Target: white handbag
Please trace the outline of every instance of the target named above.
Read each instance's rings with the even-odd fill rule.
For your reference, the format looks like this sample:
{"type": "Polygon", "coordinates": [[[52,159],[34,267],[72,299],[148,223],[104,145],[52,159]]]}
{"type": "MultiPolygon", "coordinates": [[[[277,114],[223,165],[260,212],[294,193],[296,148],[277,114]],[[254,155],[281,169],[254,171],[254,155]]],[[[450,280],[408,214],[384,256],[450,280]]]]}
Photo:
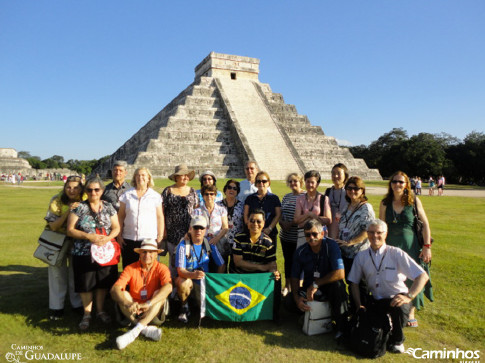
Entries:
{"type": "Polygon", "coordinates": [[[332,324],[330,303],[327,301],[309,301],[305,303],[310,306],[311,310],[305,312],[303,328],[303,332],[307,335],[314,335],[326,333],[332,331],[332,324]]]}
{"type": "Polygon", "coordinates": [[[48,230],[44,230],[38,240],[39,245],[34,253],[34,257],[35,257],[48,264],[54,266],[61,266],[65,258],[69,248],[71,244],[67,239],[65,234],[63,234],[48,230]]]}

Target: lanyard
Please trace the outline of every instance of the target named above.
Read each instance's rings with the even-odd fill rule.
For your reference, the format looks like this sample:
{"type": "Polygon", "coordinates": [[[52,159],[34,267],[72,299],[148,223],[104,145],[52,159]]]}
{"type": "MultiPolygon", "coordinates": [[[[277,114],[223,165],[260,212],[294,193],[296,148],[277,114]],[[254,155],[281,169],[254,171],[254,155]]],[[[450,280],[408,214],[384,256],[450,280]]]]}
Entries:
{"type": "Polygon", "coordinates": [[[203,245],[204,243],[201,244],[201,250],[199,256],[197,256],[194,245],[191,241],[191,249],[193,253],[197,260],[197,266],[200,267],[203,254],[203,245]]]}
{"type": "Polygon", "coordinates": [[[335,206],[337,211],[340,212],[340,207],[342,200],[342,196],[345,196],[345,189],[343,188],[340,189],[340,195],[338,199],[338,205],[335,197],[336,191],[336,190],[334,186],[332,186],[331,193],[331,204],[335,206]]]}
{"type": "Polygon", "coordinates": [[[143,289],[147,288],[146,287],[147,282],[151,269],[150,269],[146,275],[146,277],[143,270],[143,267],[140,272],[141,274],[141,276],[143,280],[143,289]]]}
{"type": "MultiPolygon", "coordinates": [[[[345,227],[346,229],[349,222],[352,217],[366,202],[361,202],[358,207],[351,213],[349,217],[348,218],[346,213],[345,215],[346,220],[345,227]]],[[[349,210],[350,204],[349,205],[347,208],[347,212],[349,210]]]]}
{"type": "Polygon", "coordinates": [[[387,248],[386,248],[380,263],[378,268],[375,263],[370,250],[372,249],[370,247],[368,250],[370,258],[371,258],[372,263],[374,266],[377,272],[377,275],[379,275],[382,265],[387,253],[387,248]]]}

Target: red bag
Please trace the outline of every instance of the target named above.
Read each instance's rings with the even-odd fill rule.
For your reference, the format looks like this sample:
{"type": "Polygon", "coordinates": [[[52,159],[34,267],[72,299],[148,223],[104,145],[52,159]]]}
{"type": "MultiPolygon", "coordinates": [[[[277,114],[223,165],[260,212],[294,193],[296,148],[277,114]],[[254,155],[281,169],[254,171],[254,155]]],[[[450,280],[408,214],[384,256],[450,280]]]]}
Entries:
{"type": "MultiPolygon", "coordinates": [[[[114,238],[103,246],[99,246],[94,244],[91,245],[91,258],[101,266],[106,266],[117,265],[120,260],[120,255],[121,253],[119,245],[114,238]]],[[[96,228],[96,234],[103,235],[107,235],[105,228],[100,229],[96,228]]]]}

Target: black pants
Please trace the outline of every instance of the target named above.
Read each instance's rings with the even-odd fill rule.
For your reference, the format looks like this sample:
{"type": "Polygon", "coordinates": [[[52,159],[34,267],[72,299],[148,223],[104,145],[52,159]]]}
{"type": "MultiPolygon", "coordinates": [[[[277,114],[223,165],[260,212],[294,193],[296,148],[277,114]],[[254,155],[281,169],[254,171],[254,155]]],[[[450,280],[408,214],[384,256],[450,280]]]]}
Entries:
{"type": "Polygon", "coordinates": [[[281,239],[280,240],[284,258],[284,270],[285,278],[287,282],[290,280],[291,276],[292,262],[294,253],[296,249],[297,244],[287,240],[281,239]]]}
{"type": "Polygon", "coordinates": [[[370,308],[381,312],[385,311],[391,316],[392,326],[391,335],[388,342],[388,345],[398,345],[403,343],[405,339],[404,335],[403,330],[408,320],[410,310],[413,304],[405,304],[399,307],[391,307],[390,303],[392,299],[388,298],[377,300],[371,298],[370,304],[370,308]]]}
{"type": "Polygon", "coordinates": [[[141,246],[141,242],[143,241],[136,241],[125,239],[124,240],[125,244],[121,251],[123,269],[127,266],[139,260],[139,254],[134,251],[134,248],[140,248],[141,246]]]}

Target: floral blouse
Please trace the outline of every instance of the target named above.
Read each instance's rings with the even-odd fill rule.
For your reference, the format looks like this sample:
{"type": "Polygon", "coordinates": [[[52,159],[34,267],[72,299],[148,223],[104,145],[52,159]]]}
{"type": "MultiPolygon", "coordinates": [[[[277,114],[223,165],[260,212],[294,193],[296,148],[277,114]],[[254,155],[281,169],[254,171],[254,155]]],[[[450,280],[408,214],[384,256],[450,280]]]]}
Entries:
{"type": "Polygon", "coordinates": [[[198,199],[195,190],[192,188],[187,196],[182,196],[176,195],[171,192],[171,187],[168,187],[163,190],[162,195],[165,220],[165,226],[167,233],[167,238],[168,242],[177,245],[186,233],[188,232],[192,215],[194,210],[198,203],[198,199]]]}
{"type": "MultiPolygon", "coordinates": [[[[97,213],[91,210],[88,200],[84,202],[80,203],[78,207],[71,212],[79,217],[75,227],[78,230],[88,233],[96,233],[96,228],[105,228],[107,234],[111,233],[111,217],[118,214],[110,202],[102,201],[102,207],[101,211],[97,213]]],[[[72,251],[72,256],[91,256],[91,242],[85,239],[79,239],[73,238],[74,243],[72,251]]]]}
{"type": "MultiPolygon", "coordinates": [[[[339,223],[339,239],[348,241],[360,234],[361,232],[366,230],[369,222],[373,219],[375,219],[375,213],[371,204],[366,202],[362,204],[355,210],[351,211],[347,208],[345,212],[343,213],[339,223]]],[[[340,246],[343,257],[350,258],[354,258],[357,253],[368,248],[369,246],[369,242],[367,238],[360,243],[350,246],[340,246]]]]}

